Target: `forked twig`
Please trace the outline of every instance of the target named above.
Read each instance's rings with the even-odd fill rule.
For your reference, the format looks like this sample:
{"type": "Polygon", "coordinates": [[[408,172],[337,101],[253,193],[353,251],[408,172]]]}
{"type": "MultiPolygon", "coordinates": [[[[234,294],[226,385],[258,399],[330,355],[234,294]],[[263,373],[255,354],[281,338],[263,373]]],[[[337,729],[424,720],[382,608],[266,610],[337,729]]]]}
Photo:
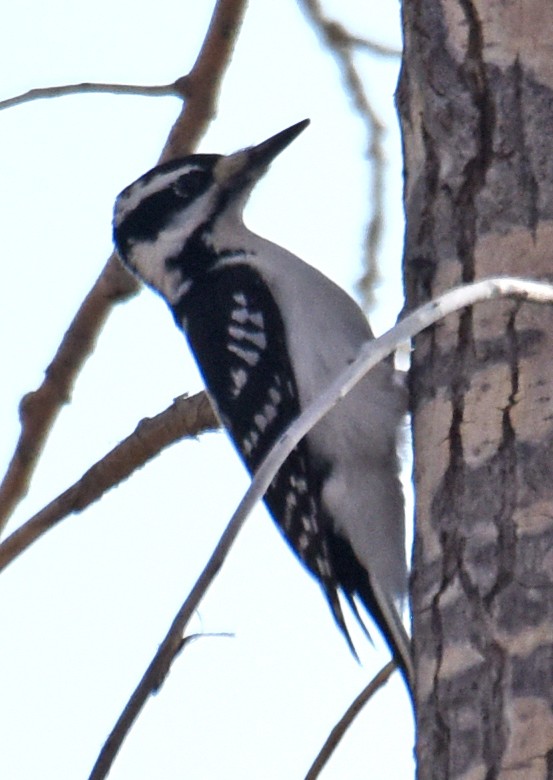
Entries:
{"type": "Polygon", "coordinates": [[[367,138],[367,158],[371,166],[370,172],[371,180],[368,201],[370,208],[365,234],[363,264],[365,269],[359,285],[368,306],[372,305],[374,289],[378,276],[378,254],[383,231],[384,218],[383,213],[385,158],[383,144],[385,127],[368,97],[354,60],[355,50],[362,46],[373,53],[389,56],[398,56],[400,52],[364,40],[350,33],[340,24],[325,16],[319,0],[299,0],[300,5],[338,63],[348,93],[355,109],[361,118],[366,128],[367,138]]]}
{"type": "MultiPolygon", "coordinates": [[[[49,432],[63,405],[69,402],[76,378],[93,350],[100,331],[115,305],[136,294],[139,288],[137,281],[123,268],[116,255],[112,254],[96,282],[86,297],[65,334],[40,387],[23,398],[20,405],[21,431],[15,450],[0,488],[0,534],[16,506],[26,494],[35,468],[46,441],[49,432]]],[[[160,161],[188,153],[194,148],[214,114],[221,80],[229,62],[245,11],[246,0],[217,0],[209,28],[194,66],[188,75],[174,82],[178,93],[187,95],[186,103],[170,133],[160,161]]]]}

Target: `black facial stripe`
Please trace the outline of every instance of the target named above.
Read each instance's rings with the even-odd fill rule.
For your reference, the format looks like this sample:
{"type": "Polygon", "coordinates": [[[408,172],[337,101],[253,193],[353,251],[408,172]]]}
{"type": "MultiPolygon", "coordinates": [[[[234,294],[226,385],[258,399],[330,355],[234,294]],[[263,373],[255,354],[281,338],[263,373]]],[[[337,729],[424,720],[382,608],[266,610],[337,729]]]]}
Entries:
{"type": "Polygon", "coordinates": [[[138,187],[146,188],[153,179],[183,168],[183,175],[175,180],[172,185],[167,185],[163,189],[145,196],[114,231],[115,242],[124,253],[130,242],[155,241],[159,233],[171,220],[176,213],[184,208],[213,184],[212,170],[220,155],[196,155],[169,162],[152,169],[123,191],[119,197],[124,197],[138,187]]]}
{"type": "Polygon", "coordinates": [[[171,189],[163,189],[142,200],[138,205],[123,221],[115,230],[115,239],[118,246],[126,248],[130,241],[135,242],[148,241],[152,242],[156,240],[160,232],[182,208],[183,204],[182,199],[171,189]]]}

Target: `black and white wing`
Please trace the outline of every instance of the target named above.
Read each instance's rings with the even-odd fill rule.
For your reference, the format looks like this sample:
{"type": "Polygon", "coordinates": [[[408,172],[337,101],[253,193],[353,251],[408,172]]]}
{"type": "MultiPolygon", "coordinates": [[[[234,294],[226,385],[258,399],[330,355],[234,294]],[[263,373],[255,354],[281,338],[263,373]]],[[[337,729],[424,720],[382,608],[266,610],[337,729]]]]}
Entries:
{"type": "MultiPolygon", "coordinates": [[[[296,381],[290,363],[284,326],[277,306],[265,282],[251,267],[233,262],[230,266],[218,265],[196,280],[172,308],[176,321],[185,331],[207,387],[221,418],[249,471],[253,473],[280,435],[300,413],[296,381]]],[[[304,438],[288,457],[267,491],[265,501],[278,526],[292,548],[321,584],[336,620],[351,645],[338,596],[339,587],[320,504],[320,487],[325,474],[325,463],[315,463],[304,438]]]]}

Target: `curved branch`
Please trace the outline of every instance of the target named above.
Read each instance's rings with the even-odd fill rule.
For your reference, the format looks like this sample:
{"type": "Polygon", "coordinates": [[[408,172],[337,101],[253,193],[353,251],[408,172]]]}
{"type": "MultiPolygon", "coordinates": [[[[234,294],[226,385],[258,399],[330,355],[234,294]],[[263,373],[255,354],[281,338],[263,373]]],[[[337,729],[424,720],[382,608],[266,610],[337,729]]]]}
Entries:
{"type": "Polygon", "coordinates": [[[305,777],[305,780],[316,780],[339,744],[347,730],[366,704],[381,687],[387,682],[393,671],[397,668],[395,662],[389,661],[353,701],[337,724],[335,725],[305,777]]]}
{"type": "Polygon", "coordinates": [[[176,399],[171,406],[153,418],[142,420],[133,433],[121,442],[99,461],[92,466],[80,479],[15,531],[0,544],[0,571],[27,549],[32,543],[70,514],[81,512],[97,500],[110,489],[120,483],[167,447],[185,437],[194,437],[209,430],[214,430],[220,427],[206,393],[202,392],[191,397],[182,396],[176,399]]]}
{"type": "Polygon", "coordinates": [[[115,726],[101,750],[90,775],[88,780],[103,780],[108,774],[120,748],[142,707],[142,701],[145,693],[146,698],[151,694],[157,693],[171,665],[186,645],[198,639],[212,636],[223,637],[234,637],[231,633],[204,633],[188,635],[172,645],[166,657],[167,669],[152,670],[153,661],[146,671],[141,681],[122,712],[115,726]],[[156,683],[155,675],[162,671],[164,672],[156,683]]]}
{"type": "MultiPolygon", "coordinates": [[[[108,738],[106,745],[111,745],[117,730],[117,750],[152,692],[159,689],[182,645],[185,628],[222,566],[248,515],[265,493],[280,467],[305,434],[378,363],[397,349],[399,345],[411,339],[421,331],[453,312],[478,302],[503,297],[510,297],[541,303],[553,304],[553,285],[509,278],[493,278],[453,289],[419,308],[382,336],[365,344],[356,359],[334,381],[285,431],[261,463],[250,486],[232,517],[196,583],[175,617],[171,626],[125,710],[132,704],[133,717],[125,720],[125,730],[120,729],[119,722],[108,738]]],[[[106,775],[93,773],[88,780],[100,780],[106,775]]]]}
{"type": "MultiPolygon", "coordinates": [[[[139,289],[138,282],[123,267],[114,252],[108,260],[98,279],[86,297],[65,334],[40,387],[23,398],[20,406],[21,422],[21,433],[7,471],[0,487],[0,534],[15,507],[27,493],[30,481],[49,432],[63,405],[69,402],[73,386],[79,373],[92,351],[103,325],[115,305],[133,296],[139,289]]],[[[221,80],[228,65],[245,10],[247,0],[217,0],[209,29],[195,64],[189,76],[175,81],[176,91],[189,97],[170,133],[169,138],[160,158],[160,162],[186,154],[194,148],[213,115],[221,80]]]]}

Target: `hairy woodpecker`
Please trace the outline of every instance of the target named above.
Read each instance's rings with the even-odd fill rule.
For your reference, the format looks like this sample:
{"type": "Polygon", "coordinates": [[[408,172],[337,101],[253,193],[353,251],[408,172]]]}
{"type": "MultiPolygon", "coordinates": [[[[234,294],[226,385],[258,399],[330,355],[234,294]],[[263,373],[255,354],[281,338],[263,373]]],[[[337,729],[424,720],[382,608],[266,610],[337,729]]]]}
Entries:
{"type": "MultiPolygon", "coordinates": [[[[167,301],[177,324],[185,333],[215,406],[247,468],[252,473],[290,422],[355,358],[363,342],[374,337],[364,314],[346,293],[318,271],[284,249],[255,234],[244,226],[242,212],[253,188],[273,160],[310,122],[305,119],[260,144],[229,155],[197,154],[163,164],[143,175],[118,196],[114,216],[114,239],[122,261],[167,301]]],[[[319,422],[288,457],[266,493],[265,502],[284,537],[322,587],[336,621],[354,652],[338,596],[341,591],[363,626],[353,598],[358,597],[377,623],[408,682],[412,679],[409,641],[395,605],[406,593],[403,496],[398,476],[397,433],[405,408],[404,391],[395,380],[393,366],[388,362],[376,366],[344,399],[319,422]]]]}

